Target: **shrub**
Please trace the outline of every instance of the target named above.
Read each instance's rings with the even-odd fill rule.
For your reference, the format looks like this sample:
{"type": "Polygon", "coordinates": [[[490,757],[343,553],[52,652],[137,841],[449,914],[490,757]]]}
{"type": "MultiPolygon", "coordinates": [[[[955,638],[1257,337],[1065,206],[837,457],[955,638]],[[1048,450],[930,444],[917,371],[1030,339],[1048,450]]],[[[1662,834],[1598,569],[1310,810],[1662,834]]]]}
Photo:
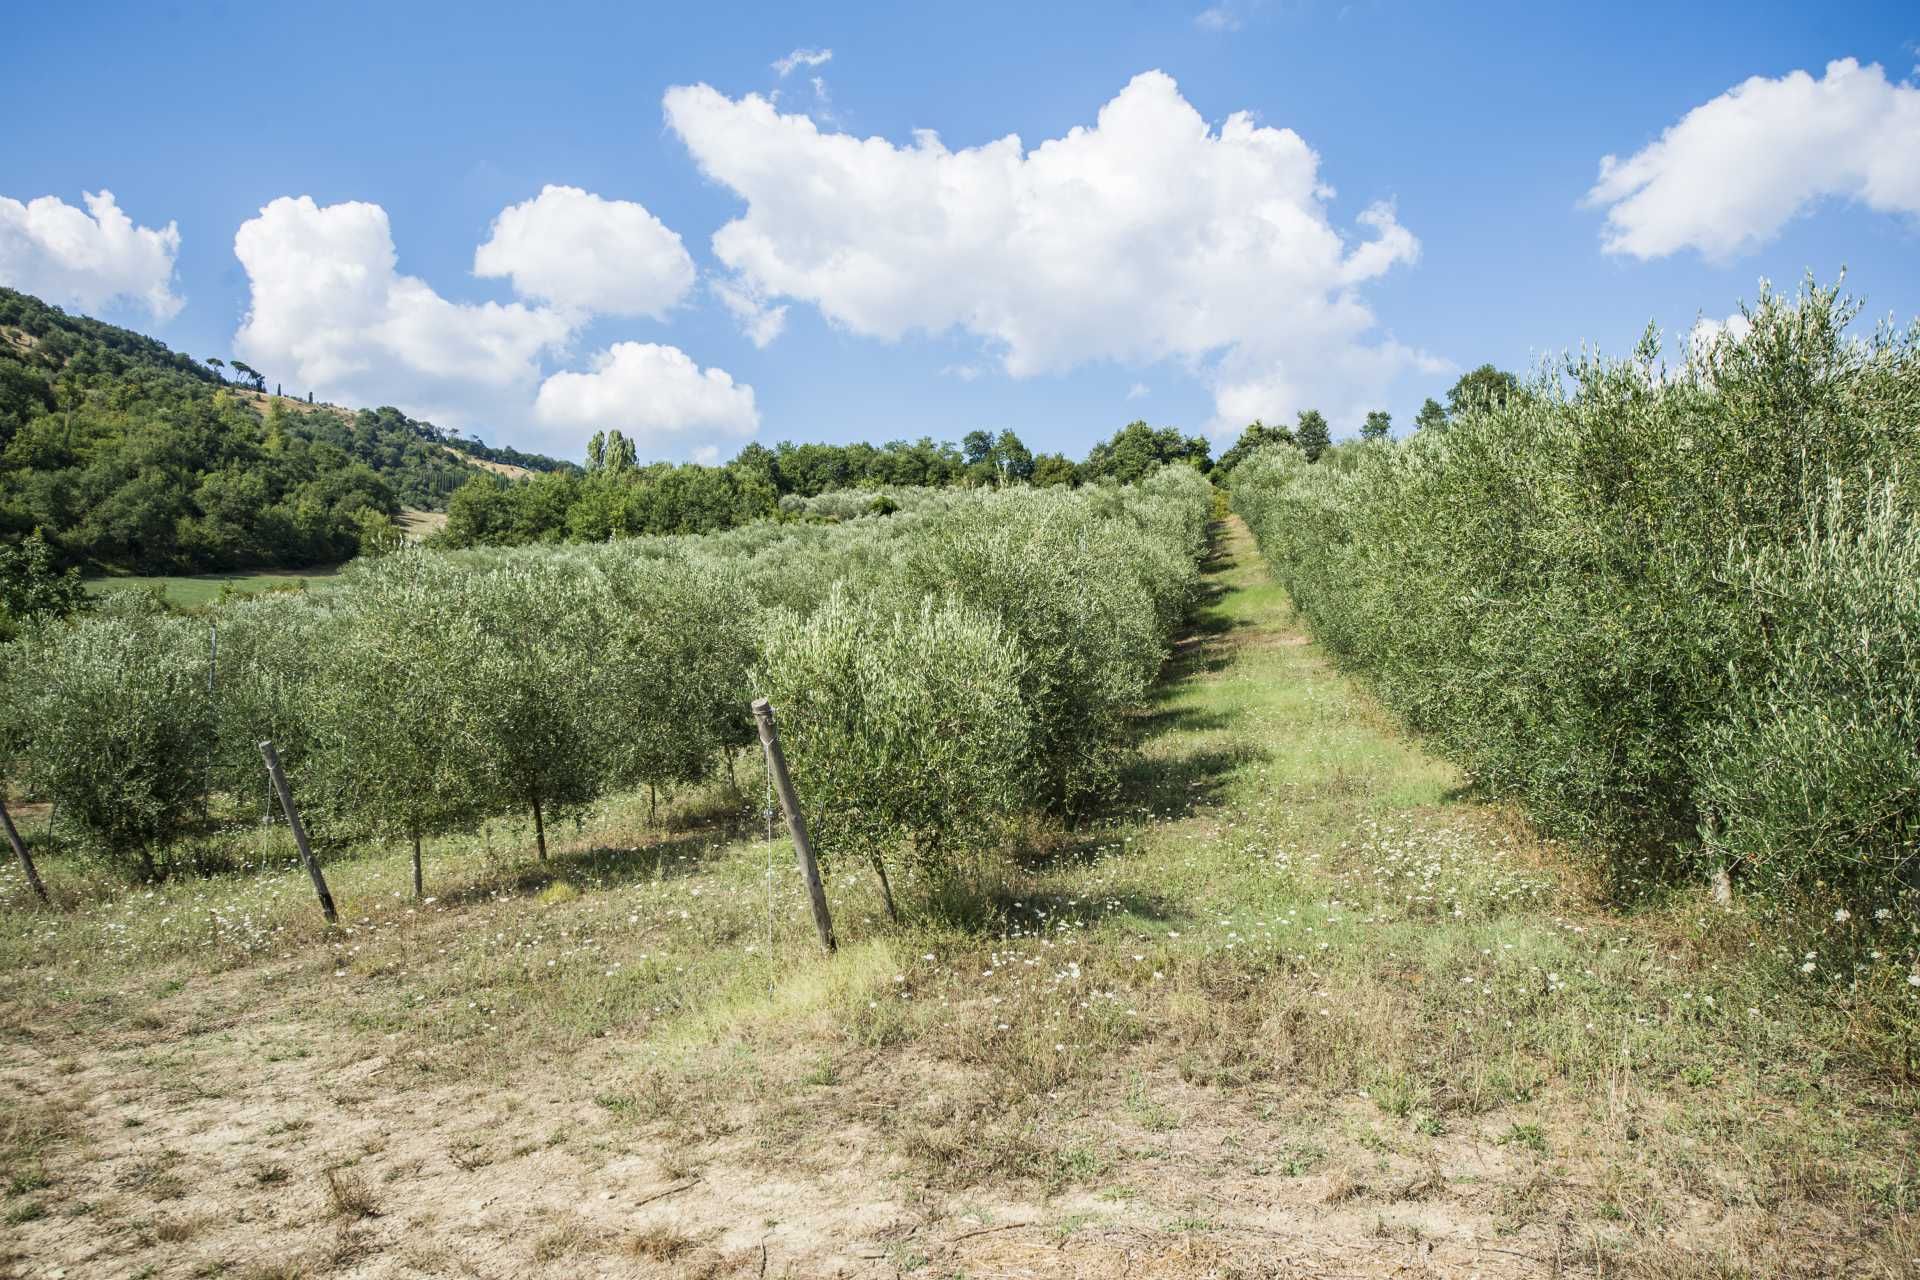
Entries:
{"type": "Polygon", "coordinates": [[[775,706],[784,746],[823,862],[866,861],[886,880],[889,862],[938,875],[956,850],[988,842],[1021,806],[1028,728],[1020,696],[1024,662],[1000,624],[950,600],[897,609],[855,596],[837,584],[819,609],[804,617],[790,610],[774,610],[763,625],[754,688],[775,706]]]}
{"type": "Polygon", "coordinates": [[[1129,495],[1043,490],[996,494],[943,513],[903,558],[904,583],[913,593],[949,593],[998,620],[1017,645],[1023,660],[1019,695],[1030,727],[1029,795],[1034,804],[1074,818],[1109,790],[1119,776],[1127,714],[1142,703],[1167,651],[1171,630],[1183,613],[1194,582],[1193,551],[1184,534],[1196,522],[1203,531],[1208,490],[1205,480],[1186,469],[1188,477],[1129,495]],[[1149,509],[1132,514],[1129,499],[1149,509]]]}
{"type": "Polygon", "coordinates": [[[162,872],[168,845],[200,811],[212,761],[212,720],[207,693],[207,645],[204,624],[124,609],[31,627],[8,649],[0,715],[10,725],[11,773],[31,791],[49,798],[95,856],[119,870],[152,879],[162,872]]]}
{"type": "Polygon", "coordinates": [[[1384,699],[1454,756],[1491,792],[1516,797],[1548,828],[1603,848],[1624,889],[1646,869],[1668,879],[1729,857],[1754,883],[1855,886],[1910,876],[1913,787],[1913,611],[1899,585],[1915,530],[1914,494],[1905,470],[1920,439],[1920,328],[1857,340],[1845,333],[1857,310],[1832,291],[1809,286],[1794,300],[1763,292],[1745,338],[1726,337],[1693,351],[1680,370],[1662,367],[1651,339],[1628,361],[1585,357],[1512,397],[1458,414],[1446,432],[1422,432],[1400,445],[1336,450],[1317,468],[1269,450],[1236,469],[1233,497],[1296,603],[1339,659],[1373,677],[1384,699]]]}

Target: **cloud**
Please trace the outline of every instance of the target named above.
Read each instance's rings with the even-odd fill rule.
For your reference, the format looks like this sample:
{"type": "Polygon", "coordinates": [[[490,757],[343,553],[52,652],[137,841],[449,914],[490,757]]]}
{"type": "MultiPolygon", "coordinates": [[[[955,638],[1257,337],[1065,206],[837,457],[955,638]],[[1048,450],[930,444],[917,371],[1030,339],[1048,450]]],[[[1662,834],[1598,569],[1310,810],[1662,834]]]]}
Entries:
{"type": "Polygon", "coordinates": [[[1230,32],[1240,30],[1244,24],[1243,19],[1235,12],[1225,5],[1215,5],[1200,12],[1194,19],[1195,25],[1202,30],[1212,32],[1230,32]]]}
{"type": "Polygon", "coordinates": [[[1132,401],[1146,398],[1150,393],[1150,389],[1147,384],[1135,381],[1129,388],[1126,394],[1126,400],[1132,401]]]}
{"type": "Polygon", "coordinates": [[[157,319],[170,319],[185,303],[170,287],[181,237],[174,221],[159,229],[136,226],[117,204],[111,191],[84,193],[85,211],[49,194],[24,203],[0,195],[0,283],[54,303],[93,312],[120,298],[140,304],[157,319]]]}
{"type": "Polygon", "coordinates": [[[830,61],[834,52],[830,49],[796,48],[787,56],[777,60],[770,65],[782,79],[799,67],[818,67],[830,61]]]}
{"type": "Polygon", "coordinates": [[[954,378],[964,383],[972,383],[982,376],[983,370],[977,365],[961,363],[951,363],[942,367],[939,371],[941,376],[954,378]]]}
{"type": "MultiPolygon", "coordinates": [[[[621,341],[593,358],[589,372],[547,372],[547,362],[563,355],[586,321],[585,305],[636,305],[637,295],[610,299],[559,286],[540,255],[521,256],[510,271],[517,284],[528,267],[546,290],[567,294],[572,306],[450,302],[424,281],[400,273],[387,215],[379,205],[353,202],[321,207],[305,197],[276,199],[240,227],[234,245],[251,283],[252,304],[235,340],[236,352],[276,381],[354,406],[390,404],[443,426],[499,432],[575,455],[591,430],[618,425],[655,456],[698,447],[711,436],[750,436],[759,424],[753,391],[718,369],[703,370],[674,347],[621,341]]],[[[559,225],[575,229],[598,216],[629,232],[642,225],[616,203],[548,187],[538,199],[505,211],[489,245],[520,245],[560,208],[559,225]]]]}
{"type": "Polygon", "coordinates": [[[1703,316],[1698,319],[1690,332],[1687,345],[1690,351],[1696,355],[1705,354],[1724,336],[1736,341],[1743,339],[1752,331],[1752,324],[1745,314],[1737,312],[1720,321],[1703,316]]]}
{"type": "Polygon", "coordinates": [[[1027,150],[1017,135],[954,152],[926,130],[907,146],[830,131],[755,94],[734,100],[705,85],[674,87],[664,96],[667,119],[705,174],[742,197],[747,209],[713,236],[713,252],[758,298],[811,302],[836,326],[880,340],[959,329],[986,342],[1015,377],[1058,372],[1095,360],[1137,365],[1178,358],[1211,383],[1221,414],[1276,417],[1311,404],[1357,422],[1388,380],[1433,358],[1379,338],[1357,287],[1418,256],[1418,242],[1382,203],[1360,216],[1369,237],[1352,246],[1328,219],[1317,154],[1292,130],[1260,126],[1240,112],[1213,130],[1162,72],[1139,75],[1099,111],[1097,122],[1027,150]]]}
{"type": "Polygon", "coordinates": [[[769,306],[751,285],[735,279],[716,278],[709,280],[709,287],[739,323],[742,330],[757,348],[765,348],[784,331],[788,307],[784,305],[769,306]]]}
{"type": "Polygon", "coordinates": [[[237,230],[234,247],[251,283],[251,305],[234,342],[239,354],[275,380],[350,404],[392,404],[450,427],[495,420],[504,401],[531,394],[540,374],[539,357],[569,341],[574,322],[557,311],[514,304],[450,302],[418,278],[399,274],[387,214],[378,204],[350,202],[322,207],[303,196],[276,198],[237,230]]]}
{"type": "Polygon", "coordinates": [[[1756,76],[1691,111],[1656,141],[1624,160],[1606,155],[1586,203],[1608,209],[1602,239],[1605,251],[1651,260],[1691,248],[1714,260],[1724,260],[1767,241],[1790,219],[1823,197],[1858,202],[1877,212],[1920,214],[1920,89],[1911,83],[1891,84],[1880,67],[1843,59],[1829,63],[1821,80],[1799,70],[1776,79],[1756,76]]]}
{"type": "Polygon", "coordinates": [[[576,187],[548,185],[533,199],[506,208],[494,221],[489,239],[475,251],[474,272],[478,277],[508,277],[517,295],[595,314],[661,317],[684,298],[696,282],[696,269],[679,236],[639,203],[605,199],[576,187]]]}
{"type": "Polygon", "coordinates": [[[622,341],[594,358],[590,372],[560,372],[544,381],[533,410],[542,425],[583,432],[602,425],[619,426],[653,452],[690,447],[696,452],[717,449],[712,437],[745,438],[755,433],[760,422],[752,387],[735,383],[725,371],[713,367],[702,371],[690,357],[674,346],[622,341]]]}

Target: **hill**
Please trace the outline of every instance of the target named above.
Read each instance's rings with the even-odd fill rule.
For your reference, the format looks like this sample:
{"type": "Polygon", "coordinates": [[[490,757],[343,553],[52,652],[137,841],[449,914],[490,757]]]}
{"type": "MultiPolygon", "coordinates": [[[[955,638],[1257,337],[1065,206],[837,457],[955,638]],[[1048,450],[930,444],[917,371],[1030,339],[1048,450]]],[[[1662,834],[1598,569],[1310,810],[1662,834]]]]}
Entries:
{"type": "Polygon", "coordinates": [[[479,473],[518,475],[571,468],[569,463],[461,437],[388,407],[360,411],[266,394],[264,378],[241,366],[250,384],[233,384],[213,368],[137,332],[65,312],[26,294],[0,287],[0,539],[15,540],[40,527],[65,564],[132,572],[189,572],[324,564],[352,556],[368,523],[398,519],[403,509],[443,511],[452,492],[479,473]]]}

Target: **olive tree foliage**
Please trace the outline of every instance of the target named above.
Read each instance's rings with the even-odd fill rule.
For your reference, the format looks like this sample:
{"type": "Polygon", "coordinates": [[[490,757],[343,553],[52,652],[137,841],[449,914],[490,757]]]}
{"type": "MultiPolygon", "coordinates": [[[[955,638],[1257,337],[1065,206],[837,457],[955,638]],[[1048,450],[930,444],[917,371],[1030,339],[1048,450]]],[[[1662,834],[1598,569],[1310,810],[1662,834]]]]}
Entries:
{"type": "Polygon", "coordinates": [[[604,598],[586,578],[550,558],[524,557],[508,565],[473,574],[465,587],[473,635],[458,673],[472,711],[470,749],[485,774],[483,786],[501,802],[509,798],[532,816],[539,858],[547,857],[546,822],[554,813],[577,811],[601,795],[606,780],[594,706],[604,694],[597,686],[597,646],[606,613],[604,598]]]}
{"type": "Polygon", "coordinates": [[[1920,863],[1919,650],[1914,588],[1920,503],[1911,464],[1920,445],[1920,327],[1850,334],[1857,310],[1834,290],[1807,285],[1796,298],[1766,292],[1748,313],[1751,331],[1692,348],[1679,369],[1664,365],[1652,335],[1629,360],[1585,356],[1518,389],[1493,376],[1443,431],[1422,431],[1399,445],[1355,451],[1347,466],[1308,468],[1277,450],[1253,458],[1236,472],[1234,499],[1291,595],[1333,653],[1374,678],[1384,699],[1463,763],[1485,789],[1519,799],[1546,827],[1597,849],[1623,892],[1676,876],[1699,879],[1723,867],[1755,888],[1859,894],[1914,888],[1920,863]]]}
{"type": "Polygon", "coordinates": [[[1118,782],[1127,714],[1144,701],[1196,580],[1193,559],[1204,533],[1209,487],[1192,469],[1168,468],[1131,494],[1144,509],[1135,517],[1122,495],[1048,490],[1001,493],[948,511],[908,547],[900,562],[904,584],[918,594],[948,593],[1001,623],[1021,651],[1020,699],[1029,724],[1029,800],[1074,819],[1118,782]]]}
{"type": "Polygon", "coordinates": [[[0,685],[0,717],[7,725],[5,772],[31,792],[55,802],[69,831],[77,832],[88,853],[120,871],[153,880],[163,871],[172,840],[200,814],[213,740],[213,722],[208,698],[205,625],[128,607],[31,626],[6,650],[5,676],[0,685]]]}
{"type": "Polygon", "coordinates": [[[812,615],[776,608],[762,623],[753,688],[776,707],[784,746],[824,865],[865,862],[879,872],[892,910],[889,864],[936,876],[948,868],[955,850],[988,846],[1025,801],[1024,774],[1029,727],[1020,694],[1024,663],[1017,645],[996,620],[947,598],[901,609],[837,583],[812,615]]]}
{"type": "Polygon", "coordinates": [[[1892,482],[1869,483],[1865,508],[1856,519],[1847,517],[1848,495],[1835,492],[1811,516],[1804,541],[1730,555],[1725,581],[1740,604],[1724,710],[1700,735],[1696,800],[1704,814],[1705,857],[1740,869],[1749,880],[1774,890],[1825,882],[1865,905],[1885,903],[1894,891],[1920,888],[1920,614],[1920,524],[1892,482]]]}
{"type": "Polygon", "coordinates": [[[754,736],[747,708],[756,609],[736,568],[725,563],[696,563],[681,556],[650,558],[617,546],[599,551],[591,562],[603,604],[586,667],[591,674],[591,714],[604,783],[610,788],[644,785],[667,789],[710,776],[732,751],[750,744],[754,736]]]}
{"type": "Polygon", "coordinates": [[[428,551],[406,550],[382,557],[356,571],[342,598],[340,626],[332,634],[331,676],[315,688],[316,765],[329,791],[340,796],[358,824],[379,837],[407,839],[413,847],[415,892],[423,890],[419,847],[423,837],[468,829],[497,808],[498,762],[484,754],[497,719],[489,706],[500,694],[471,677],[471,668],[486,640],[478,575],[428,551]]]}
{"type": "Polygon", "coordinates": [[[270,807],[259,741],[272,740],[310,830],[331,839],[348,834],[350,779],[325,756],[324,723],[318,712],[327,696],[326,687],[338,674],[336,659],[343,617],[338,607],[320,593],[270,593],[232,601],[214,615],[213,705],[216,740],[214,786],[244,808],[256,802],[270,807]]]}

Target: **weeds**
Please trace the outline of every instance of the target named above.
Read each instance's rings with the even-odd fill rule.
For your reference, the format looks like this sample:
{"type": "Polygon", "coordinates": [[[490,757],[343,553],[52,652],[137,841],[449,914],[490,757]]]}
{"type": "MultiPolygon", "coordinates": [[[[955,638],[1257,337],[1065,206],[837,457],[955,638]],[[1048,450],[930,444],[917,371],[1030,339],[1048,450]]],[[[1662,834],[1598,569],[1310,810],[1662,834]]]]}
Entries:
{"type": "Polygon", "coordinates": [[[379,1216],[379,1206],[371,1188],[363,1176],[353,1170],[342,1168],[327,1168],[324,1172],[328,1209],[331,1216],[353,1221],[379,1216]]]}
{"type": "MultiPolygon", "coordinates": [[[[1309,645],[1282,644],[1286,599],[1247,561],[1216,564],[1203,633],[1142,717],[1141,769],[1181,784],[1145,786],[1070,832],[1043,823],[959,878],[898,878],[902,922],[891,924],[870,875],[829,879],[842,951],[822,960],[785,851],[680,818],[727,809],[725,785],[683,791],[651,826],[644,794],[606,800],[535,862],[527,823],[431,841],[440,897],[411,900],[407,850],[340,858],[327,869],[349,911],[336,931],[318,929],[298,867],[276,862],[244,877],[188,878],[79,903],[53,920],[0,912],[0,956],[15,967],[3,1012],[45,1042],[59,1098],[0,1085],[0,1141],[14,1206],[90,1198],[103,1231],[152,1212],[160,1178],[195,1187],[173,1119],[215,1114],[198,1081],[253,1101],[262,1089],[322,1079],[388,1124],[383,1200],[411,1204],[414,1185],[525,1188],[554,1168],[589,1188],[636,1166],[647,1190],[702,1178],[669,1201],[677,1228],[598,1218],[597,1235],[537,1211],[490,1210],[477,1228],[520,1271],[579,1268],[612,1251],[688,1275],[725,1263],[700,1231],[788,1213],[788,1205],[744,1204],[739,1188],[833,1182],[928,1215],[1094,1196],[1152,1243],[1169,1221],[1205,1222],[1183,1246],[1232,1275],[1245,1203],[1343,1224],[1400,1201],[1452,1216],[1477,1236],[1549,1260],[1564,1223],[1567,1265],[1682,1276],[1694,1263],[1778,1274],[1840,1242],[1877,1266],[1911,1241],[1916,1187],[1910,1097],[1859,1037],[1872,992],[1807,986],[1771,952],[1770,919],[1683,896],[1623,913],[1605,905],[1559,849],[1459,793],[1460,774],[1419,750],[1309,645]],[[228,1005],[248,1012],[237,1039],[202,1035],[190,1060],[130,1024],[150,1007],[172,1027],[193,1027],[228,1005]],[[114,1193],[86,1188],[85,1147],[111,1144],[114,1193]],[[373,1076],[333,1086],[340,1060],[373,1044],[384,1064],[373,1076]],[[103,1094],[106,1073],[170,1100],[168,1113],[103,1094]],[[1704,1224],[1684,1251],[1668,1240],[1679,1222],[1704,1224]],[[564,881],[578,896],[543,903],[541,891],[564,881]]],[[[362,1138],[341,1146],[292,1090],[225,1192],[262,1213],[289,1198],[290,1149],[323,1163],[371,1149],[362,1138]]],[[[1091,1225],[1057,1240],[1063,1254],[1111,1247],[1091,1225]]],[[[13,1228],[36,1246],[50,1228],[39,1218],[13,1228]]],[[[192,1201],[168,1205],[169,1221],[202,1212],[192,1201]]],[[[204,1225],[195,1247],[235,1229],[204,1225]]]]}

